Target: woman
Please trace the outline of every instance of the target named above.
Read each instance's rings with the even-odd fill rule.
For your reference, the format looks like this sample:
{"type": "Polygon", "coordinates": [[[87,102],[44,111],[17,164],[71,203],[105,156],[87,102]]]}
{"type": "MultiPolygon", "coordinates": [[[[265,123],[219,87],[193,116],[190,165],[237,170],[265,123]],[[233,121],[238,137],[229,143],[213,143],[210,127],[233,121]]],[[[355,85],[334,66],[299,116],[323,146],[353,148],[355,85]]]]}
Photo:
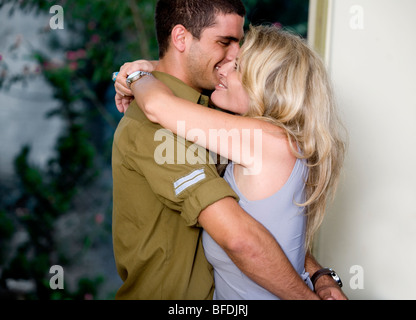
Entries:
{"type": "MultiPolygon", "coordinates": [[[[185,121],[186,129],[182,134],[188,139],[231,160],[223,176],[240,197],[240,206],[272,232],[295,269],[313,290],[308,274],[304,272],[305,255],[323,218],[327,202],[334,194],[344,157],[345,146],[340,133],[341,125],[337,117],[331,87],[322,61],[299,37],[273,27],[258,26],[249,29],[237,61],[223,65],[219,71],[220,81],[211,97],[213,103],[219,107],[235,113],[235,115],[203,107],[173,96],[169,89],[151,76],[145,76],[133,90],[137,103],[149,119],[176,133],[178,121],[185,121]],[[213,129],[222,130],[231,134],[232,139],[222,139],[208,132],[213,129]],[[200,139],[190,133],[195,129],[202,130],[206,139],[200,139]]],[[[256,284],[242,273],[208,234],[204,231],[203,238],[204,249],[208,260],[214,267],[216,289],[214,299],[274,299],[278,298],[256,284]]]]}

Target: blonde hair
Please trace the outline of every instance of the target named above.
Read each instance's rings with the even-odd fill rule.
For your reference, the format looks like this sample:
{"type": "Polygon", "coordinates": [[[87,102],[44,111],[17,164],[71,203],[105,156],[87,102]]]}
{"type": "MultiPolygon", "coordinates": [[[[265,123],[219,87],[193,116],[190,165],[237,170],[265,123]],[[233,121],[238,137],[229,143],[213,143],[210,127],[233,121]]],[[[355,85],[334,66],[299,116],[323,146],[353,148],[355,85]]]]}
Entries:
{"type": "Polygon", "coordinates": [[[305,158],[310,171],[306,183],[306,203],[296,205],[306,207],[307,220],[306,239],[306,247],[311,248],[314,235],[322,223],[328,200],[332,200],[335,192],[344,158],[346,147],[341,131],[343,127],[337,115],[334,98],[330,82],[324,65],[321,58],[298,36],[278,28],[269,26],[251,26],[240,52],[239,61],[241,67],[242,82],[250,97],[250,108],[245,116],[264,119],[283,129],[286,134],[294,154],[298,158],[305,158]]]}

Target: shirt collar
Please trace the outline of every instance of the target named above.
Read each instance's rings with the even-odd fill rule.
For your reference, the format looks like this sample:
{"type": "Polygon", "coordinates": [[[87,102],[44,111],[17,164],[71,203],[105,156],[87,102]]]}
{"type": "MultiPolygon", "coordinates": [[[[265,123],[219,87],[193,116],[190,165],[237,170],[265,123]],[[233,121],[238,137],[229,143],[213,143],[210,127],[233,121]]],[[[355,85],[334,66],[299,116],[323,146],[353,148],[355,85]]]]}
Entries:
{"type": "Polygon", "coordinates": [[[169,74],[158,71],[153,71],[152,73],[157,79],[161,81],[170,88],[175,96],[182,98],[186,100],[206,106],[208,107],[209,97],[202,94],[189,86],[179,79],[169,74]]]}

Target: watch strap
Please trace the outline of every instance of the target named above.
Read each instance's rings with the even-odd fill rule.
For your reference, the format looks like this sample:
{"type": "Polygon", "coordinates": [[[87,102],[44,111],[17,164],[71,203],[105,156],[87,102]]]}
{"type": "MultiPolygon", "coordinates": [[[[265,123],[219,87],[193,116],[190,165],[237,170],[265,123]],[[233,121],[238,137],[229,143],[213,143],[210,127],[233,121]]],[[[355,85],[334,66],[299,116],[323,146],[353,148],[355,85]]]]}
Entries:
{"type": "Polygon", "coordinates": [[[324,268],[315,272],[311,278],[311,281],[313,285],[314,287],[316,282],[321,276],[327,275],[330,275],[333,279],[339,286],[340,287],[342,287],[342,282],[340,278],[334,270],[330,268],[324,268]]]}

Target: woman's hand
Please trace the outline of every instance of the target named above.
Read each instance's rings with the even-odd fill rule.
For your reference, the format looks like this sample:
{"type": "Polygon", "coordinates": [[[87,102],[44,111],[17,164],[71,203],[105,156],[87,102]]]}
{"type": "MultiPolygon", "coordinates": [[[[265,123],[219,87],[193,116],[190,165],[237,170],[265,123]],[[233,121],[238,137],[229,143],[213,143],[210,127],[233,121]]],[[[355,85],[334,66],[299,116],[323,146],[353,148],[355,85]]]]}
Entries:
{"type": "Polygon", "coordinates": [[[115,100],[116,106],[120,113],[124,113],[127,109],[131,102],[134,98],[132,91],[127,87],[126,80],[128,76],[134,72],[139,71],[143,71],[152,72],[157,65],[158,61],[137,60],[137,61],[125,63],[120,69],[119,73],[117,75],[114,86],[116,91],[115,100]]]}

